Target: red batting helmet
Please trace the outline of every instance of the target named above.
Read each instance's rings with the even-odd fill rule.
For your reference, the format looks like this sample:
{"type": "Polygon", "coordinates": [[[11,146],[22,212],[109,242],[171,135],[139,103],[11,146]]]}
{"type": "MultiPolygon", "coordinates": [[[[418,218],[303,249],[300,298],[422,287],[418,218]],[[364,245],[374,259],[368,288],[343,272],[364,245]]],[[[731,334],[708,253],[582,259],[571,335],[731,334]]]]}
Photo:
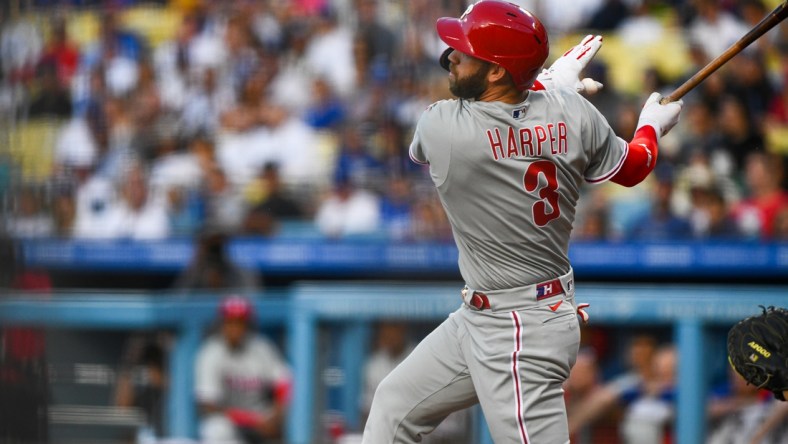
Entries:
{"type": "Polygon", "coordinates": [[[251,303],[248,299],[241,296],[233,295],[223,299],[220,305],[220,314],[222,319],[225,320],[233,319],[235,320],[250,321],[253,314],[253,308],[251,303]]]}
{"type": "MultiPolygon", "coordinates": [[[[436,25],[439,36],[449,47],[477,58],[502,66],[512,77],[518,89],[525,90],[533,84],[549,53],[549,46],[547,32],[539,20],[529,12],[512,3],[496,0],[483,0],[470,6],[459,19],[448,17],[439,18],[436,25]]],[[[441,65],[448,70],[447,51],[441,59],[441,65]]]]}

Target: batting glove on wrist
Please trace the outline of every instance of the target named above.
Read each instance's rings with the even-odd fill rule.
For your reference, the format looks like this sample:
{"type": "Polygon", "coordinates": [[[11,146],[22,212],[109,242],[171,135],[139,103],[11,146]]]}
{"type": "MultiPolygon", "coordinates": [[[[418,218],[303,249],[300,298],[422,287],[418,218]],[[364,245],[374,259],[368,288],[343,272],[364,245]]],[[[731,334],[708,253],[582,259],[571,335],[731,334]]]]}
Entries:
{"type": "Polygon", "coordinates": [[[658,137],[661,137],[668,133],[678,121],[681,110],[684,102],[680,100],[663,105],[659,103],[662,98],[661,94],[654,92],[650,96],[646,102],[640,114],[637,126],[637,130],[646,125],[653,127],[658,137]]]}
{"type": "Polygon", "coordinates": [[[602,83],[589,78],[579,79],[580,74],[597,53],[602,45],[602,36],[587,35],[580,43],[569,50],[562,56],[555,61],[549,68],[542,71],[537,79],[547,90],[562,87],[574,88],[578,92],[584,92],[588,94],[593,94],[603,87],[602,83]]]}

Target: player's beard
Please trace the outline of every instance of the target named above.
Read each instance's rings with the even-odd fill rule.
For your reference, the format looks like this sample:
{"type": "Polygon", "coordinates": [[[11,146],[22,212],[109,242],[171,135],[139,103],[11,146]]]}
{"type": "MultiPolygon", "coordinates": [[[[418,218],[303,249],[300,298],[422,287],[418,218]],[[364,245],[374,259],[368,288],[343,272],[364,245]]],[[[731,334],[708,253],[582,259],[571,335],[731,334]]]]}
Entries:
{"type": "Polygon", "coordinates": [[[449,88],[451,93],[457,97],[463,99],[478,99],[487,88],[487,81],[486,79],[489,66],[485,64],[478,69],[474,74],[461,78],[455,75],[454,78],[450,77],[449,88]]]}

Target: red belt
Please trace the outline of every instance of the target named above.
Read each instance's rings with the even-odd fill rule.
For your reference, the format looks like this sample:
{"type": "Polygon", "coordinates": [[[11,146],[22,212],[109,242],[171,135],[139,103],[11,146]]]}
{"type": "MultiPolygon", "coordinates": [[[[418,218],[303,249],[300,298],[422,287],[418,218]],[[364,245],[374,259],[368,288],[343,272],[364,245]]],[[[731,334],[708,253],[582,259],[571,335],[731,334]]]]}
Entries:
{"type": "MultiPolygon", "coordinates": [[[[551,297],[565,292],[559,279],[555,279],[553,280],[544,282],[536,285],[536,299],[537,301],[551,297]]],[[[490,309],[490,304],[488,296],[481,292],[475,291],[467,303],[478,310],[490,309]]]]}

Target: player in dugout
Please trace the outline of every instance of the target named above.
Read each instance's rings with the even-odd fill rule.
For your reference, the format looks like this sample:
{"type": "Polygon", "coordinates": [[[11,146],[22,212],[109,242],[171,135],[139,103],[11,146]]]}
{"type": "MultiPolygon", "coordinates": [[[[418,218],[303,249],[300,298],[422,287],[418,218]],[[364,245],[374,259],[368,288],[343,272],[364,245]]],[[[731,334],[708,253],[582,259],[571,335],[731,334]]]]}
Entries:
{"type": "Polygon", "coordinates": [[[195,372],[195,392],[202,418],[200,426],[200,436],[203,442],[229,444],[272,444],[280,442],[283,422],[291,381],[291,373],[281,354],[274,344],[260,334],[253,332],[254,309],[248,298],[233,295],[224,299],[219,306],[220,332],[208,338],[198,353],[195,372]]]}
{"type": "Polygon", "coordinates": [[[415,162],[426,164],[450,222],[459,253],[459,268],[466,285],[461,292],[463,304],[429,335],[377,388],[363,437],[364,444],[419,442],[451,412],[479,403],[495,443],[569,443],[569,435],[562,387],[576,359],[580,338],[574,280],[567,252],[577,203],[583,183],[611,182],[634,187],[650,174],[658,159],[658,141],[678,122],[682,101],[661,105],[658,92],[651,95],[641,111],[633,141],[628,142],[616,135],[602,114],[577,92],[589,83],[577,80],[580,71],[601,46],[601,37],[589,36],[540,74],[549,52],[548,33],[535,15],[507,1],[484,0],[470,6],[460,18],[442,18],[437,21],[437,34],[449,47],[439,61],[448,73],[449,89],[457,99],[435,102],[420,117],[409,152],[415,162]]]}

